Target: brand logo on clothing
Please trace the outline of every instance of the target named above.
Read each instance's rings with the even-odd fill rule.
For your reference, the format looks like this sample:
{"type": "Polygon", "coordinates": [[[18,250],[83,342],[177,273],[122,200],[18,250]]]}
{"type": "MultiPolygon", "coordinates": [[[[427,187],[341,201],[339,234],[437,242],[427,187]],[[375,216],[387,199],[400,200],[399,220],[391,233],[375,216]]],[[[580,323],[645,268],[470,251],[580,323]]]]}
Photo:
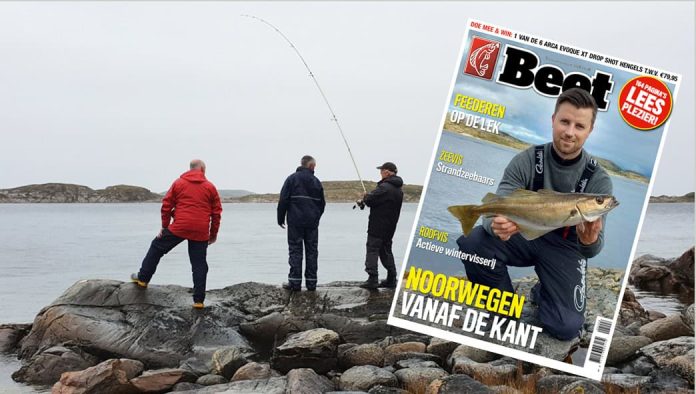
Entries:
{"type": "Polygon", "coordinates": [[[588,182],[588,179],[582,179],[579,184],[579,193],[583,193],[585,190],[586,186],[588,182]]]}
{"type": "Polygon", "coordinates": [[[535,170],[537,174],[542,174],[544,165],[543,160],[543,151],[540,150],[536,152],[536,157],[537,161],[535,166],[535,170]]]}
{"type": "Polygon", "coordinates": [[[574,301],[575,307],[578,312],[583,312],[585,307],[586,291],[586,259],[579,259],[579,267],[577,268],[581,275],[581,281],[580,285],[576,285],[574,291],[574,301]]]}
{"type": "Polygon", "coordinates": [[[464,73],[486,79],[492,79],[493,73],[498,57],[501,45],[499,42],[485,39],[477,36],[473,37],[471,46],[468,55],[468,60],[464,69],[464,73]]]}

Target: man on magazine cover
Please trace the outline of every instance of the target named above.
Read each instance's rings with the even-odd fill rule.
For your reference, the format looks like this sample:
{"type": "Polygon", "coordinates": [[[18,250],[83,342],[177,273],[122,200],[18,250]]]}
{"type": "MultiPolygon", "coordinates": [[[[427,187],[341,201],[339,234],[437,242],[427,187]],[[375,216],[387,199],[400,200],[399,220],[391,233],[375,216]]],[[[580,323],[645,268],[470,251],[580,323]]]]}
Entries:
{"type": "Polygon", "coordinates": [[[288,176],[281,189],[277,210],[277,223],[284,229],[287,215],[287,229],[290,269],[287,283],[283,284],[284,288],[291,291],[301,291],[302,275],[303,245],[306,262],[304,274],[306,290],[311,291],[316,291],[318,263],[318,230],[319,222],[325,208],[325,198],[322,184],[313,173],[317,163],[312,156],[307,155],[302,157],[300,164],[295,173],[288,176]]]}
{"type": "MultiPolygon", "coordinates": [[[[498,262],[492,268],[463,260],[469,281],[511,292],[513,288],[507,266],[534,267],[539,279],[531,294],[532,299],[538,306],[538,319],[546,332],[562,341],[578,337],[584,323],[587,260],[600,252],[604,243],[604,219],[593,222],[584,222],[574,227],[561,228],[529,242],[519,234],[516,223],[502,216],[483,219],[483,225],[476,227],[468,237],[462,236],[457,241],[461,252],[474,253],[485,258],[496,258],[498,262]]],[[[530,148],[516,155],[506,167],[496,193],[500,196],[508,195],[518,189],[536,190],[545,189],[564,193],[577,192],[612,195],[612,183],[607,173],[582,147],[593,130],[597,112],[596,102],[588,92],[579,88],[565,90],[558,98],[552,118],[552,142],[530,148]]]]}

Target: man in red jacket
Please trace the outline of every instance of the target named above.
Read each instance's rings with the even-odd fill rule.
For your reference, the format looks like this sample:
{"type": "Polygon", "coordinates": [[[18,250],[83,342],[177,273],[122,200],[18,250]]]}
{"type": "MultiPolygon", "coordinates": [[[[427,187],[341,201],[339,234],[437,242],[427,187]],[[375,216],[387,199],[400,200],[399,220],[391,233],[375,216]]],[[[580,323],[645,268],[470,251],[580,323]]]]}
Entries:
{"type": "Polygon", "coordinates": [[[162,227],[159,233],[152,242],[150,247],[142,263],[139,273],[131,275],[131,280],[139,286],[145,288],[152,277],[162,256],[168,252],[184,240],[188,240],[188,251],[192,268],[192,273],[194,286],[193,299],[193,307],[200,309],[204,307],[204,303],[208,267],[206,259],[207,247],[216,241],[220,223],[222,209],[219,194],[214,185],[205,178],[205,163],[201,160],[192,160],[190,164],[190,170],[181,175],[172,185],[163,200],[161,209],[162,227]]]}

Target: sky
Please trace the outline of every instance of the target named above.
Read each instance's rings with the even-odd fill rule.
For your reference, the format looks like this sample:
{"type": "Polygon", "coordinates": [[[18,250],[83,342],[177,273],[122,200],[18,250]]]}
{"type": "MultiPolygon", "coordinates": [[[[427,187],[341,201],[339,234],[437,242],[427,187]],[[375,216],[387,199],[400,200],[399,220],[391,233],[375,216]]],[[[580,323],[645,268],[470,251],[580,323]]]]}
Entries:
{"type": "Polygon", "coordinates": [[[683,74],[652,195],[678,195],[694,190],[694,2],[572,2],[568,3],[422,2],[343,3],[147,2],[0,2],[0,188],[51,182],[79,183],[96,189],[117,184],[139,185],[157,192],[165,191],[174,179],[187,170],[189,159],[200,158],[207,162],[207,176],[219,189],[243,189],[259,192],[276,192],[306,153],[317,158],[317,176],[322,180],[345,180],[358,178],[345,146],[316,87],[296,54],[276,32],[260,22],[239,16],[248,13],[266,19],[291,39],[307,61],[338,117],[363,179],[378,180],[377,165],[393,160],[406,183],[423,184],[444,113],[468,18],[473,18],[644,64],[683,74]]]}

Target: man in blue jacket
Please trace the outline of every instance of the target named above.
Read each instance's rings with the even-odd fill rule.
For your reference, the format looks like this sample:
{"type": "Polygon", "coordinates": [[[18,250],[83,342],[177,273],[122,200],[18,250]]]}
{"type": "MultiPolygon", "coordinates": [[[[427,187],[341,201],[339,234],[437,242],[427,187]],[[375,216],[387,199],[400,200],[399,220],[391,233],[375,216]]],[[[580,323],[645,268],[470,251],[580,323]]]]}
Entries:
{"type": "Polygon", "coordinates": [[[287,178],[281,190],[277,210],[277,220],[280,227],[285,229],[285,221],[287,216],[287,227],[290,271],[288,277],[288,283],[282,284],[285,289],[293,291],[300,291],[302,280],[303,243],[306,260],[306,264],[304,274],[306,290],[315,292],[317,281],[318,237],[318,226],[326,204],[322,184],[314,175],[316,160],[311,156],[307,155],[301,158],[301,166],[287,178]]]}

